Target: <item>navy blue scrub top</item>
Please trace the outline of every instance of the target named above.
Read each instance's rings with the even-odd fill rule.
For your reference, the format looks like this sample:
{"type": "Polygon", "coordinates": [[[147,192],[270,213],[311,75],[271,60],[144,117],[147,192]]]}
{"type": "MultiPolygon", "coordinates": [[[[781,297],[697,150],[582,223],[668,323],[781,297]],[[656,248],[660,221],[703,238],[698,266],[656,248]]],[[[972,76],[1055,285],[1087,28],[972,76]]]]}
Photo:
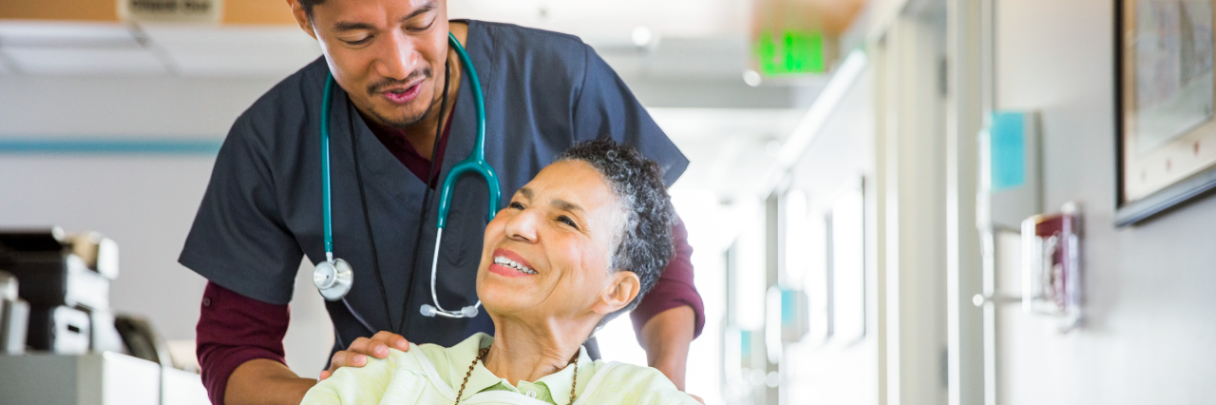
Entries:
{"type": "MultiPolygon", "coordinates": [[[[322,57],[274,86],[235,121],[218,155],[209,185],[178,261],[218,285],[254,299],[282,306],[290,302],[302,255],[312,264],[325,260],[322,215],[321,151],[319,121],[327,65],[322,57]]],[[[613,70],[588,46],[573,36],[504,24],[469,21],[466,48],[483,87],[486,112],[485,157],[498,173],[503,194],[499,209],[506,207],[512,194],[575,142],[606,136],[634,146],[661,166],[669,187],[689,165],[685,157],[656,124],[613,70]]],[[[397,324],[406,310],[402,334],[412,342],[452,346],[476,332],[493,333],[493,325],[484,310],[474,319],[427,318],[419,314],[420,305],[430,304],[430,268],[436,233],[437,198],[433,191],[424,223],[417,223],[426,185],[397,160],[371,132],[339,86],[335,86],[330,114],[332,199],[335,257],[348,261],[354,269],[354,285],[344,301],[326,303],[336,331],[335,350],[345,349],[355,338],[390,329],[373,267],[373,254],[379,258],[392,321],[397,324]],[[376,252],[369,241],[355,170],[361,170],[376,252]],[[419,225],[423,231],[416,257],[413,250],[419,225]],[[358,147],[359,161],[353,160],[353,149],[358,147]]],[[[441,306],[456,310],[476,302],[475,279],[482,248],[488,190],[484,181],[470,174],[457,181],[441,250],[436,285],[441,306]]],[[[476,137],[474,100],[467,74],[462,77],[440,176],[445,180],[452,166],[470,154],[476,137]]]]}

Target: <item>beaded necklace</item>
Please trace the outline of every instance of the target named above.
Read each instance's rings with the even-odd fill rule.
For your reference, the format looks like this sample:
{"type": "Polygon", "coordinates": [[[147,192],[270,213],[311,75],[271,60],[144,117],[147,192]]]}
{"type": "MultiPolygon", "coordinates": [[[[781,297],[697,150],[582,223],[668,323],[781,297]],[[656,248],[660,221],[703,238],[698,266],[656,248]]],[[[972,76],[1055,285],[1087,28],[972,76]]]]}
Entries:
{"type": "MultiPolygon", "coordinates": [[[[479,361],[484,361],[484,359],[488,353],[490,347],[486,347],[479,350],[478,356],[474,359],[467,372],[463,380],[454,405],[459,405],[463,392],[474,368],[479,361]]],[[[577,378],[578,366],[577,361],[579,353],[576,352],[568,364],[574,364],[574,374],[572,382],[569,405],[570,405],[575,401],[576,397],[575,393],[577,384],[577,378]]]]}

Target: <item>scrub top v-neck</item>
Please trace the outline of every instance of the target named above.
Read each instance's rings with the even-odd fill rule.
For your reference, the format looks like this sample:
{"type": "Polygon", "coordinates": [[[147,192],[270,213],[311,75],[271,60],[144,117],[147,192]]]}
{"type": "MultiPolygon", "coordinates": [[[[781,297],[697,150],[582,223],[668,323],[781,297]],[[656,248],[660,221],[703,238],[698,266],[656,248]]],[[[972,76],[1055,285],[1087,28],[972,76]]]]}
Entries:
{"type": "MultiPolygon", "coordinates": [[[[209,184],[179,261],[212,282],[250,298],[278,305],[289,303],[303,256],[312,264],[323,260],[319,116],[327,65],[322,57],[276,85],[236,120],[219,153],[209,184]]],[[[686,169],[688,162],[607,64],[577,37],[505,24],[468,21],[467,50],[483,87],[486,109],[486,160],[498,171],[504,207],[511,195],[563,151],[577,142],[605,136],[636,147],[642,154],[659,163],[668,186],[686,169]]],[[[329,119],[331,127],[330,151],[335,255],[349,261],[355,272],[354,285],[344,301],[326,302],[336,332],[335,349],[347,347],[355,338],[390,329],[389,321],[406,320],[399,328],[409,341],[452,346],[477,332],[493,333],[493,326],[484,311],[473,319],[424,318],[418,312],[421,305],[430,303],[430,255],[434,249],[437,203],[433,193],[424,219],[419,223],[426,185],[385,148],[366,125],[340,87],[335,87],[329,119]],[[368,214],[377,251],[372,252],[355,172],[361,170],[368,214]],[[379,261],[389,305],[387,317],[373,268],[373,253],[379,261]],[[422,229],[416,256],[413,248],[420,225],[422,229]]],[[[475,279],[482,247],[487,189],[483,180],[468,175],[457,183],[441,249],[436,286],[441,304],[456,309],[476,302],[475,279]]],[[[470,153],[476,140],[473,99],[467,77],[462,77],[439,177],[445,180],[452,166],[470,153]]]]}

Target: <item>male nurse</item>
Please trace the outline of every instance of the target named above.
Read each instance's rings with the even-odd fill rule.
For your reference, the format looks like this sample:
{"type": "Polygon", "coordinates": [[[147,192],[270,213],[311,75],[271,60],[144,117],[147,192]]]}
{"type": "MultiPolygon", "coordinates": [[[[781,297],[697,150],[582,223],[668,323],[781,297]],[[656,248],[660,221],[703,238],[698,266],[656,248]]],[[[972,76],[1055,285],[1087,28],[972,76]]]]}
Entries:
{"type": "MultiPolygon", "coordinates": [[[[631,145],[660,164],[669,187],[689,164],[609,66],[578,37],[499,23],[448,20],[446,0],[287,0],[299,27],[319,43],[323,56],[277,84],[236,119],[219,153],[210,181],[179,261],[208,279],[197,327],[197,351],[209,396],[214,404],[297,404],[316,380],[295,375],[284,363],[283,337],[287,330],[294,283],[302,258],[316,264],[326,260],[323,231],[321,115],[328,115],[334,254],[351,264],[355,282],[344,299],[326,302],[335,335],[330,368],[319,373],[322,380],[339,367],[366,365],[367,356],[386,358],[389,348],[408,349],[407,341],[451,346],[478,332],[494,333],[485,312],[470,318],[426,317],[420,307],[432,304],[430,270],[436,237],[437,193],[452,166],[472,152],[476,136],[477,115],[468,71],[448,43],[449,32],[466,48],[485,97],[485,153],[505,194],[514,192],[570,145],[603,136],[631,145]],[[330,74],[335,82],[329,111],[322,111],[324,88],[330,74]]],[[[683,389],[688,346],[704,327],[703,304],[694,286],[686,229],[676,224],[676,254],[657,285],[631,315],[637,337],[651,364],[683,389]]],[[[473,175],[456,182],[434,283],[438,300],[446,308],[461,308],[476,303],[475,279],[489,199],[487,184],[473,175]]],[[[592,353],[598,352],[594,338],[585,344],[592,353]]]]}

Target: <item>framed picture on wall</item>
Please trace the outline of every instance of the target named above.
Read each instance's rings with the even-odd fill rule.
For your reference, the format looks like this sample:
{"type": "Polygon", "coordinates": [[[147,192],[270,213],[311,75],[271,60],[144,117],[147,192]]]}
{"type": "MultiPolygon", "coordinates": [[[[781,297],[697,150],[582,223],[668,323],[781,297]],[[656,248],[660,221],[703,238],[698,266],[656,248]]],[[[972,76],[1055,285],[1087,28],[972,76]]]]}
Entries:
{"type": "Polygon", "coordinates": [[[1215,59],[1213,24],[1216,19],[1216,0],[1116,0],[1116,17],[1117,175],[1117,202],[1116,225],[1123,226],[1138,223],[1216,189],[1216,83],[1213,79],[1215,59]]]}

